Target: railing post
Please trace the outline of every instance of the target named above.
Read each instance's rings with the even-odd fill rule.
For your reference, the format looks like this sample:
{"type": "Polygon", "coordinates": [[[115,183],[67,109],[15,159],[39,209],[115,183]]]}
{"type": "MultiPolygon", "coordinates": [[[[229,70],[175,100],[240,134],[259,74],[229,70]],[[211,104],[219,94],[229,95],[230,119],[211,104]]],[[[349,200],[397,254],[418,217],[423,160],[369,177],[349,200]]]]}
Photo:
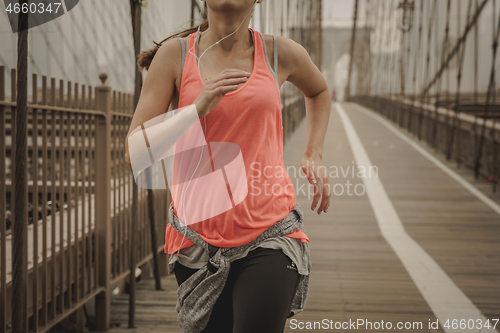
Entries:
{"type": "Polygon", "coordinates": [[[97,253],[96,253],[98,272],[98,285],[105,288],[102,292],[97,295],[95,310],[96,323],[98,331],[108,331],[110,324],[110,313],[111,249],[111,239],[112,235],[111,226],[110,189],[111,168],[111,88],[105,84],[107,76],[104,72],[99,75],[102,84],[96,87],[96,110],[105,112],[105,116],[96,117],[96,132],[95,159],[98,164],[95,169],[95,216],[97,235],[97,253]]]}

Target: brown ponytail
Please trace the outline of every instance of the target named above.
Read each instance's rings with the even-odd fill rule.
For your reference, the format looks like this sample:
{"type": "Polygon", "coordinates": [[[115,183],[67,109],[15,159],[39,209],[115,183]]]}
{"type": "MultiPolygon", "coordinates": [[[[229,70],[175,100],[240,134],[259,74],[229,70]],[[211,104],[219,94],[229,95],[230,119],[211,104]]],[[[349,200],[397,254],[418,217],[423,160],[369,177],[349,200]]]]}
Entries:
{"type": "Polygon", "coordinates": [[[201,32],[208,30],[208,19],[206,19],[198,25],[193,27],[174,34],[170,36],[161,42],[157,43],[153,41],[156,45],[153,49],[146,51],[141,52],[138,56],[137,64],[140,72],[144,69],[148,70],[151,63],[156,53],[162,44],[166,41],[172,38],[177,37],[181,37],[179,38],[185,37],[197,31],[199,26],[201,32]]]}

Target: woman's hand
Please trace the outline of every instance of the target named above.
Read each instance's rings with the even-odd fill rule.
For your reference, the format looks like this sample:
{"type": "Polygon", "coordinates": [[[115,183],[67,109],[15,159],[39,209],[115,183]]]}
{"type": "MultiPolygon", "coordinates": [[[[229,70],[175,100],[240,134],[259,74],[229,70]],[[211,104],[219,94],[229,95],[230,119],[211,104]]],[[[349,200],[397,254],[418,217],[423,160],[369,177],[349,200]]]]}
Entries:
{"type": "Polygon", "coordinates": [[[234,69],[225,69],[216,77],[208,81],[202,89],[199,95],[195,100],[193,104],[195,104],[200,119],[201,118],[209,114],[219,103],[225,94],[238,89],[238,85],[247,81],[251,74],[242,70],[234,69]]]}
{"type": "Polygon", "coordinates": [[[331,194],[328,176],[326,168],[323,165],[321,155],[317,153],[305,154],[301,162],[301,167],[309,182],[314,185],[314,197],[312,202],[311,209],[314,210],[321,198],[321,202],[316,213],[320,214],[322,210],[326,213],[329,207],[331,194]]]}

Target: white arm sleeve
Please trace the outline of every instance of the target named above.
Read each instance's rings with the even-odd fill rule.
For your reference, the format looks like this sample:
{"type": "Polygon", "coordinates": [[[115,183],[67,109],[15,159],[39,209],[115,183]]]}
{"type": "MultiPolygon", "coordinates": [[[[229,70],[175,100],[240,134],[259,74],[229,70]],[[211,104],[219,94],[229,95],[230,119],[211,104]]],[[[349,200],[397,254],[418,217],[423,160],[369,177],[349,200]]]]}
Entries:
{"type": "Polygon", "coordinates": [[[136,180],[140,173],[153,164],[167,156],[171,148],[188,129],[199,120],[196,105],[192,104],[188,106],[168,112],[149,120],[136,129],[129,135],[128,142],[129,154],[134,177],[136,180]],[[149,144],[149,148],[146,143],[146,138],[149,144]]]}

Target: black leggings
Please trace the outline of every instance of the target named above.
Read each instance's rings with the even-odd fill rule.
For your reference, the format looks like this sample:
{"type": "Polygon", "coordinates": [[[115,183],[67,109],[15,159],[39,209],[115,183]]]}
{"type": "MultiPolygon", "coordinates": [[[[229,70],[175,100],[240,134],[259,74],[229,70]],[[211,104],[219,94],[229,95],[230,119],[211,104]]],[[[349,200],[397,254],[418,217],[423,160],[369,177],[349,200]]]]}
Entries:
{"type": "MultiPolygon", "coordinates": [[[[298,285],[300,275],[289,257],[285,255],[281,249],[271,249],[259,247],[249,252],[246,257],[236,260],[231,263],[229,275],[224,288],[214,306],[207,327],[201,332],[234,333],[256,332],[261,333],[274,333],[283,332],[294,294],[298,285]]],[[[174,271],[178,286],[198,270],[181,265],[176,261],[174,271]]]]}

